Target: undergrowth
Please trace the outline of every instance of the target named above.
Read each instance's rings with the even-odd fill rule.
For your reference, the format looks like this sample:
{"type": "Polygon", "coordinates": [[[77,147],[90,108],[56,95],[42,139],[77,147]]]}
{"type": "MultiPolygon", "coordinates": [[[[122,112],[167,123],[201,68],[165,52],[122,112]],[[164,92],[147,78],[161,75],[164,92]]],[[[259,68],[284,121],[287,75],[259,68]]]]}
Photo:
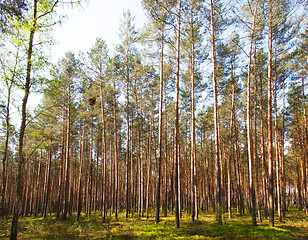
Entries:
{"type": "MultiPolygon", "coordinates": [[[[154,213],[148,219],[144,217],[141,218],[131,217],[125,220],[123,212],[119,214],[119,218],[116,222],[112,216],[108,217],[106,223],[102,223],[101,216],[99,212],[94,213],[90,216],[82,214],[80,220],[76,222],[76,215],[69,216],[65,221],[53,215],[49,215],[45,218],[37,217],[25,217],[20,219],[18,237],[20,239],[120,239],[196,239],[228,239],[232,240],[241,239],[275,239],[279,240],[288,239],[308,239],[308,216],[304,212],[293,209],[288,212],[286,217],[281,224],[275,220],[275,227],[268,227],[268,220],[265,220],[256,226],[252,226],[249,215],[241,216],[237,214],[233,214],[233,219],[228,219],[224,214],[223,225],[218,225],[215,221],[214,215],[210,215],[200,214],[199,219],[192,222],[187,214],[182,216],[180,223],[180,228],[175,228],[174,223],[174,216],[162,217],[160,223],[154,224],[154,213]]],[[[0,218],[0,239],[9,239],[11,218],[0,218]]]]}

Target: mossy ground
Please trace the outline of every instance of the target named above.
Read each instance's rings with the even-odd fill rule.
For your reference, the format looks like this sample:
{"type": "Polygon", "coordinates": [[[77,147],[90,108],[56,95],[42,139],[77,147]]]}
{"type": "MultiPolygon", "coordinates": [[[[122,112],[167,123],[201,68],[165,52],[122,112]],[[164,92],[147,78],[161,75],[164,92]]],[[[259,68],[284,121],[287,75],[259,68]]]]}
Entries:
{"type": "MultiPolygon", "coordinates": [[[[118,221],[114,221],[111,215],[106,223],[102,223],[99,212],[95,213],[90,216],[83,215],[78,222],[75,215],[71,216],[66,220],[58,219],[54,216],[50,215],[44,219],[40,217],[29,217],[21,218],[19,224],[19,231],[18,235],[19,239],[122,239],[216,239],[230,239],[234,240],[239,239],[301,239],[299,240],[308,239],[308,216],[304,212],[292,209],[288,212],[286,217],[281,224],[275,220],[275,227],[268,227],[268,220],[265,220],[257,226],[252,226],[250,222],[250,215],[241,216],[234,214],[232,219],[228,219],[225,214],[222,225],[218,225],[215,221],[214,215],[210,214],[209,215],[201,214],[198,220],[192,223],[188,215],[184,215],[180,222],[180,229],[174,228],[174,216],[166,217],[162,217],[160,224],[155,224],[153,214],[149,219],[143,218],[138,219],[136,217],[125,219],[121,213],[118,221]]],[[[11,218],[0,218],[0,239],[8,239],[10,231],[11,218]]]]}

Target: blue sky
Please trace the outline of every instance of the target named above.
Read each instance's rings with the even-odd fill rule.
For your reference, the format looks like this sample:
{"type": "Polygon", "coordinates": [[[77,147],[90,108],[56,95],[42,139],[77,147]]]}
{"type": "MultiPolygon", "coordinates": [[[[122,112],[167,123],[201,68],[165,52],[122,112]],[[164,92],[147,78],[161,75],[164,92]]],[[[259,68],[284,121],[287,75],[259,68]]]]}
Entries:
{"type": "Polygon", "coordinates": [[[62,25],[55,28],[54,33],[56,44],[51,49],[52,61],[55,62],[60,58],[64,56],[65,52],[70,50],[77,54],[80,51],[87,52],[94,43],[96,38],[99,37],[105,40],[111,52],[113,52],[113,48],[114,44],[118,43],[119,25],[123,15],[123,11],[128,9],[135,18],[135,22],[136,28],[140,28],[144,25],[146,18],[140,0],[89,0],[89,2],[78,8],[66,10],[67,19],[65,19],[62,25]]]}

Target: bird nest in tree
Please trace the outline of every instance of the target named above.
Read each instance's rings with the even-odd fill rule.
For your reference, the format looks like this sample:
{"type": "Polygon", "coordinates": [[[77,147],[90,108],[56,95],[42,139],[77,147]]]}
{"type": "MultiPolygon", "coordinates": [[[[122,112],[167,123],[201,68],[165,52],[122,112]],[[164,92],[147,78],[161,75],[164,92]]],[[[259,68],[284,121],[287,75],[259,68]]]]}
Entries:
{"type": "Polygon", "coordinates": [[[88,99],[88,103],[91,107],[92,106],[94,105],[96,101],[96,97],[92,97],[88,99]]]}

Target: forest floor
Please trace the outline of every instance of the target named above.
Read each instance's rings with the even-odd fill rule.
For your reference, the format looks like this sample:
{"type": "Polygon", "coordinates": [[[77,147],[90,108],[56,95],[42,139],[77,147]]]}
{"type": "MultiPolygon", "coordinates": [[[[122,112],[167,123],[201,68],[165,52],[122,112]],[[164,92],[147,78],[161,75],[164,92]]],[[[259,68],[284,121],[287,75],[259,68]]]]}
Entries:
{"type": "MultiPolygon", "coordinates": [[[[301,240],[308,239],[308,216],[302,211],[293,209],[288,211],[285,219],[280,224],[275,218],[275,227],[268,227],[268,220],[265,220],[257,226],[252,226],[249,215],[241,216],[235,213],[232,219],[228,219],[227,214],[223,215],[223,224],[219,225],[215,222],[215,218],[213,214],[206,215],[200,214],[199,219],[191,223],[190,216],[184,214],[180,222],[180,229],[174,228],[174,216],[166,217],[162,217],[159,224],[154,223],[154,212],[149,219],[143,218],[138,219],[137,217],[125,219],[123,212],[119,216],[119,221],[114,221],[110,216],[106,223],[102,223],[99,212],[90,216],[82,215],[78,222],[75,215],[71,216],[66,220],[58,219],[54,215],[49,215],[44,219],[40,217],[25,217],[20,219],[18,238],[21,239],[117,239],[199,239],[230,239],[234,240],[239,239],[296,239],[301,240]]],[[[10,231],[11,218],[0,218],[0,239],[8,239],[10,231]]]]}

